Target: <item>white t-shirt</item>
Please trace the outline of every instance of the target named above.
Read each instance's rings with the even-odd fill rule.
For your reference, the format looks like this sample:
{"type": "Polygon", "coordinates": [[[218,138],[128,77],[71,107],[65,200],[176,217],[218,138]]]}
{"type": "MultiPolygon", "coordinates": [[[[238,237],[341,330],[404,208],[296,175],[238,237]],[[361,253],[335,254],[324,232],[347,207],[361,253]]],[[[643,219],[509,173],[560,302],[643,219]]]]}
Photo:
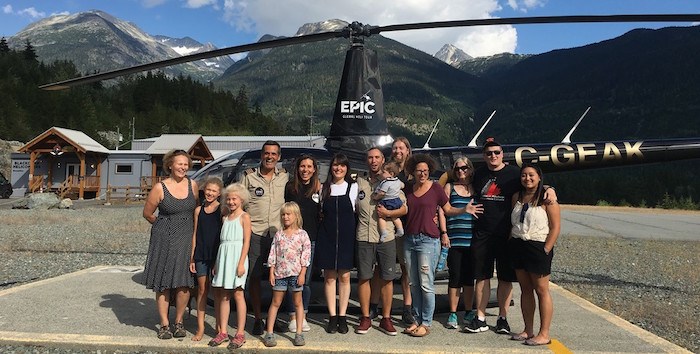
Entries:
{"type": "MultiPolygon", "coordinates": [[[[343,183],[337,184],[330,184],[330,196],[340,196],[345,195],[348,185],[346,181],[341,182],[343,183]]],[[[358,187],[357,183],[353,183],[350,188],[349,195],[350,200],[352,205],[353,211],[355,211],[356,205],[356,200],[358,196],[358,187]]]]}

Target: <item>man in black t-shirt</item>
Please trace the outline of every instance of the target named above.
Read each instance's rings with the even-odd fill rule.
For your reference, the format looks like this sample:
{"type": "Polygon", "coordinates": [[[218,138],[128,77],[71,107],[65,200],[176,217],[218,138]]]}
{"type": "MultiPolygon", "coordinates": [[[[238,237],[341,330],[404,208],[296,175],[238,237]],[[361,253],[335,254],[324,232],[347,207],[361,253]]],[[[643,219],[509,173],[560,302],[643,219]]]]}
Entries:
{"type": "Polygon", "coordinates": [[[473,179],[473,185],[478,202],[484,206],[484,213],[476,220],[474,234],[471,245],[474,264],[474,273],[476,281],[475,290],[475,296],[477,312],[473,320],[465,325],[464,330],[468,332],[476,333],[485,331],[489,328],[485,321],[485,312],[490,296],[490,280],[493,275],[495,259],[498,280],[497,295],[499,307],[499,315],[496,325],[496,333],[509,334],[510,330],[506,317],[512,294],[512,282],[517,281],[515,272],[511,266],[507,256],[507,241],[511,228],[510,217],[512,195],[518,191],[520,187],[519,177],[521,172],[518,167],[505,164],[503,160],[503,150],[500,144],[491,139],[486,142],[483,148],[483,157],[487,165],[476,170],[473,179]]]}

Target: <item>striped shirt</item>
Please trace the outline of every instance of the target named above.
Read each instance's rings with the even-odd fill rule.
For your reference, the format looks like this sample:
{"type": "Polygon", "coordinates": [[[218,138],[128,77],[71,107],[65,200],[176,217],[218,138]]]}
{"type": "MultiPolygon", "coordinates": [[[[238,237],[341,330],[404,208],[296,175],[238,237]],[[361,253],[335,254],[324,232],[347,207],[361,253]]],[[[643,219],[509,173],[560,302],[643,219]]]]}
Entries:
{"type": "MultiPolygon", "coordinates": [[[[473,216],[469,212],[455,216],[447,216],[447,231],[451,247],[470,247],[471,243],[473,227],[473,216]]],[[[455,208],[461,208],[467,206],[472,199],[472,197],[465,197],[456,193],[452,185],[450,196],[450,204],[455,208]]]]}

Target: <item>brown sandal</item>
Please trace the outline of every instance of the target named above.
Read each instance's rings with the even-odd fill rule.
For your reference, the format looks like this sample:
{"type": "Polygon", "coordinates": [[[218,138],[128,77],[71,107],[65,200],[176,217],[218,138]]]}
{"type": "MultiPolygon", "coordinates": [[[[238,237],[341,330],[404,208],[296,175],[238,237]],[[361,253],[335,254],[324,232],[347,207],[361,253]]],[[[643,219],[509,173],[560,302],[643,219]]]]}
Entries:
{"type": "Polygon", "coordinates": [[[415,323],[413,324],[412,324],[408,327],[403,330],[402,332],[403,334],[407,334],[411,335],[413,332],[417,330],[419,326],[415,323]]]}
{"type": "Polygon", "coordinates": [[[416,328],[416,329],[412,331],[409,335],[415,337],[422,337],[426,336],[430,334],[430,328],[424,325],[421,325],[416,328]]]}

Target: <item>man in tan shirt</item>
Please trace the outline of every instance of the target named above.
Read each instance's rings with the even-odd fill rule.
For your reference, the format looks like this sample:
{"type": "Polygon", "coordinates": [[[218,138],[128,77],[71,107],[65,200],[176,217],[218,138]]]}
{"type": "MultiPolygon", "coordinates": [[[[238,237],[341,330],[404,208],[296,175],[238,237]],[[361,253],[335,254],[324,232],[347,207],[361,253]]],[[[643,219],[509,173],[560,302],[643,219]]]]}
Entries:
{"type": "Polygon", "coordinates": [[[383,303],[382,312],[379,328],[388,335],[396,335],[397,333],[391,321],[390,313],[392,308],[393,288],[396,266],[396,241],[394,237],[393,223],[387,221],[388,234],[384,242],[380,241],[380,235],[377,222],[379,217],[399,217],[405,215],[407,211],[403,192],[400,197],[404,202],[400,209],[388,210],[382,206],[378,206],[378,202],[370,196],[381,180],[381,169],[385,161],[383,154],[378,148],[370,148],[367,153],[367,161],[369,172],[369,179],[358,178],[358,197],[356,206],[358,215],[358,219],[356,235],[357,249],[358,294],[361,310],[360,323],[355,332],[359,334],[366,334],[371,327],[370,308],[370,300],[371,294],[380,295],[383,303]]]}
{"type": "Polygon", "coordinates": [[[260,167],[246,170],[242,183],[248,190],[250,194],[250,198],[247,209],[251,219],[252,232],[248,256],[249,258],[248,284],[249,298],[252,306],[255,319],[252,335],[262,335],[264,330],[264,323],[261,316],[261,277],[267,274],[264,266],[269,254],[273,236],[280,228],[280,210],[284,202],[284,190],[289,177],[285,169],[276,167],[281,157],[281,147],[276,141],[266,141],[262,147],[260,167]]]}

